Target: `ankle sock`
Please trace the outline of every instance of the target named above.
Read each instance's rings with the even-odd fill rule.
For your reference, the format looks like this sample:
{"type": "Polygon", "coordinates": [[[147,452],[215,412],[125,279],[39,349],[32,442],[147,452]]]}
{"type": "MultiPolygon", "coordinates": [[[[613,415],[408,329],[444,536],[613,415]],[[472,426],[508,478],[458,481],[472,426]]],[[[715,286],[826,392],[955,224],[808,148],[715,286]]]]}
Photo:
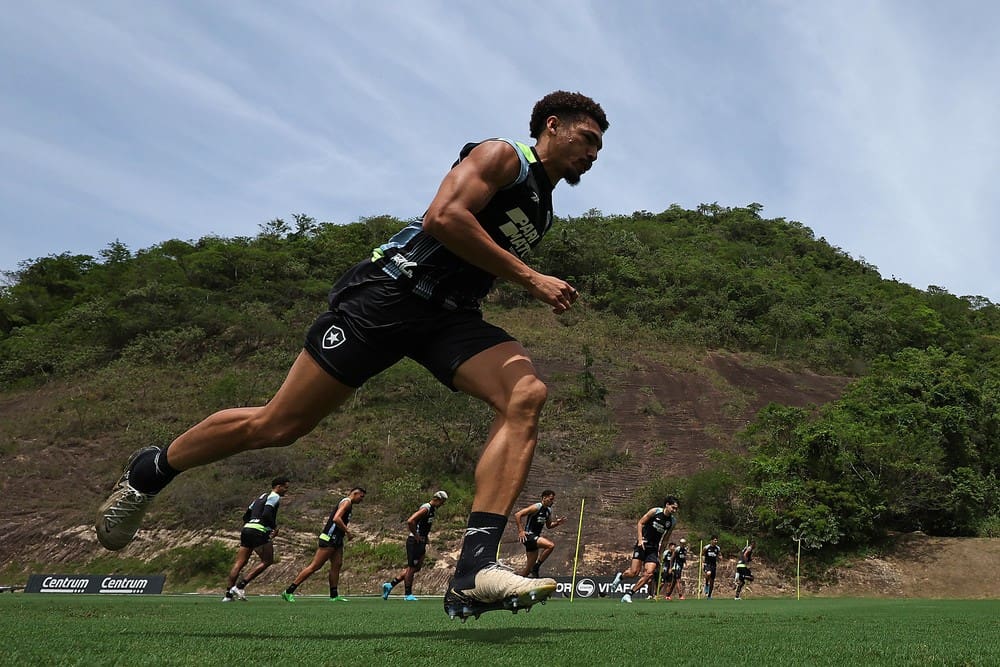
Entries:
{"type": "Polygon", "coordinates": [[[170,466],[167,461],[166,448],[161,450],[145,452],[135,459],[129,472],[129,484],[138,491],[147,494],[157,494],[175,477],[182,472],[170,466]]]}
{"type": "Polygon", "coordinates": [[[499,544],[507,521],[506,516],[483,512],[471,512],[460,556],[456,567],[455,578],[464,578],[474,574],[487,565],[496,562],[499,544]]]}

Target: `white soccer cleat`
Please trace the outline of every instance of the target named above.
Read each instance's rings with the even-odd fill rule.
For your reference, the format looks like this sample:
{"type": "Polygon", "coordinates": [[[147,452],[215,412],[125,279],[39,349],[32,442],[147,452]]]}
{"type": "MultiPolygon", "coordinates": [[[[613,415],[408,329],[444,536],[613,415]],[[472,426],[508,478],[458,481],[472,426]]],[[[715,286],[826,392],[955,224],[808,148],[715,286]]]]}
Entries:
{"type": "Polygon", "coordinates": [[[160,450],[154,446],[133,452],[123,472],[110,496],[99,508],[95,523],[95,528],[98,540],[106,549],[114,551],[121,550],[132,541],[139,528],[143,517],[155,495],[140,492],[129,484],[129,474],[132,464],[138,456],[150,450],[160,450]]]}
{"type": "Polygon", "coordinates": [[[245,592],[234,585],[229,591],[232,597],[241,601],[245,601],[247,600],[245,592]]]}
{"type": "Polygon", "coordinates": [[[611,586],[614,587],[620,584],[622,577],[622,573],[617,571],[611,583],[611,586]]]}
{"type": "Polygon", "coordinates": [[[472,588],[456,589],[454,579],[446,592],[444,600],[445,611],[452,618],[460,618],[465,619],[471,616],[477,617],[487,611],[506,609],[516,613],[521,609],[529,610],[536,603],[544,603],[555,590],[557,586],[556,581],[550,578],[541,579],[524,577],[516,573],[508,567],[493,563],[478,571],[475,576],[472,588]]]}
{"type": "Polygon", "coordinates": [[[633,602],[630,594],[627,593],[622,596],[621,601],[623,603],[631,603],[633,602]]]}

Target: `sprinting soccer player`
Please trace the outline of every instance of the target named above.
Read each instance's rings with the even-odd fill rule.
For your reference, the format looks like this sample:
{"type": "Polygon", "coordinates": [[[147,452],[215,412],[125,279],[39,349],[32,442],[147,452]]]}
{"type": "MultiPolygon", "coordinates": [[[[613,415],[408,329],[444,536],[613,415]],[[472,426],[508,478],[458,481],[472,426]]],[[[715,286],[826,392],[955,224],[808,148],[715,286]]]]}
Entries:
{"type": "MultiPolygon", "coordinates": [[[[634,548],[630,565],[626,571],[616,573],[611,586],[617,586],[623,578],[640,577],[633,586],[632,592],[651,582],[656,573],[660,558],[659,547],[663,539],[667,539],[675,526],[677,521],[675,514],[679,508],[677,498],[668,495],[664,502],[664,506],[651,508],[637,521],[637,541],[634,548]]],[[[620,600],[624,603],[632,603],[631,593],[625,593],[620,600]]]]}
{"type": "Polygon", "coordinates": [[[662,587],[670,582],[672,575],[670,564],[676,544],[671,541],[661,555],[661,561],[658,567],[657,574],[657,584],[652,588],[654,589],[647,599],[654,601],[661,592],[662,587]]]}
{"type": "Polygon", "coordinates": [[[755,541],[751,541],[741,552],[736,566],[735,581],[736,585],[735,600],[741,600],[741,595],[746,583],[755,580],[749,566],[752,559],[752,553],[755,546],[755,541]]]}
{"type": "Polygon", "coordinates": [[[235,561],[229,574],[226,592],[222,601],[229,602],[235,599],[246,601],[245,587],[274,563],[273,547],[271,540],[277,533],[277,515],[281,497],[287,493],[289,481],[286,477],[279,477],[272,480],[270,492],[265,492],[250,503],[243,517],[244,523],[240,537],[240,544],[235,561]],[[240,577],[240,573],[247,564],[253,552],[257,554],[261,562],[249,572],[246,577],[240,577]]]}
{"type": "Polygon", "coordinates": [[[415,601],[419,599],[412,592],[414,576],[422,567],[425,556],[428,536],[431,530],[436,511],[448,500],[448,494],[444,491],[439,489],[433,496],[430,501],[421,505],[407,520],[409,535],[406,542],[407,564],[398,577],[382,584],[382,599],[387,600],[393,588],[400,582],[404,582],[404,601],[415,601]]]}
{"type": "Polygon", "coordinates": [[[527,608],[548,598],[557,588],[554,579],[528,579],[495,562],[506,520],[524,484],[536,447],[539,418],[548,393],[525,348],[503,329],[483,321],[481,303],[498,278],[516,283],[558,315],[569,310],[579,293],[568,281],[533,270],[523,259],[553,226],[552,190],[562,179],[574,186],[596,161],[609,123],[601,106],[583,94],[557,91],[540,98],[531,111],[529,130],[535,146],[499,138],[465,145],[421,219],[410,224],[341,277],[330,293],[329,310],[318,317],[306,336],[305,345],[275,396],[263,406],[231,409],[215,413],[164,447],[150,447],[134,452],[109,498],[98,509],[95,524],[98,539],[107,549],[120,550],[132,541],[152,500],[178,473],[252,449],[289,445],[312,430],[368,380],[405,357],[415,359],[451,390],[461,391],[490,405],[496,414],[475,470],[475,493],[461,552],[444,599],[444,610],[451,618],[475,616],[490,610],[527,608]]]}
{"type": "Polygon", "coordinates": [[[718,537],[713,535],[710,540],[709,544],[705,546],[702,553],[704,584],[704,593],[707,599],[711,599],[713,594],[718,562],[721,555],[721,548],[718,544],[718,537]]]}
{"type": "Polygon", "coordinates": [[[347,598],[340,595],[338,589],[340,573],[343,563],[343,549],[346,541],[352,539],[353,535],[348,527],[351,520],[354,505],[363,502],[366,492],[362,487],[354,487],[346,497],[342,498],[331,512],[325,526],[318,538],[318,546],[312,561],[298,573],[293,582],[282,592],[281,597],[287,602],[296,602],[294,592],[299,586],[326,563],[330,562],[329,575],[329,600],[339,602],[346,602],[347,598]]]}
{"type": "Polygon", "coordinates": [[[687,557],[687,544],[686,539],[681,538],[678,545],[671,553],[668,560],[665,559],[664,565],[667,573],[666,579],[667,589],[665,595],[666,600],[670,601],[675,590],[677,590],[679,599],[684,601],[684,589],[682,580],[682,573],[687,557]]]}
{"type": "Polygon", "coordinates": [[[524,546],[526,554],[526,563],[521,573],[522,576],[538,578],[540,573],[540,567],[551,554],[555,545],[550,539],[540,536],[543,528],[551,529],[561,525],[567,520],[564,516],[553,520],[551,509],[554,503],[556,493],[552,490],[544,490],[539,502],[533,503],[515,513],[515,519],[519,540],[524,546]]]}

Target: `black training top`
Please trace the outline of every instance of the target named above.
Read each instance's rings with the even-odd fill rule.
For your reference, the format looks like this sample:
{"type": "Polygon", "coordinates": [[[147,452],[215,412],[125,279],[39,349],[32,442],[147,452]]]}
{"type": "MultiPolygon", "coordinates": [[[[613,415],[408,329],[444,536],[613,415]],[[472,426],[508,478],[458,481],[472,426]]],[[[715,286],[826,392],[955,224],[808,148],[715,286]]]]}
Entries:
{"type": "Polygon", "coordinates": [[[276,528],[276,519],[281,496],[273,490],[262,494],[252,501],[244,515],[244,528],[252,528],[268,534],[276,528]]]}
{"type": "MultiPolygon", "coordinates": [[[[436,239],[422,230],[422,219],[407,226],[373,252],[372,260],[385,274],[405,284],[412,293],[450,309],[476,308],[492,287],[496,277],[463,260],[447,249],[436,239]]],[[[507,139],[491,139],[487,141],[504,141],[513,147],[520,160],[520,172],[515,181],[497,192],[476,217],[482,227],[499,246],[523,259],[550,228],[552,223],[552,208],[551,193],[554,188],[533,147],[507,139]]],[[[453,167],[459,164],[479,143],[465,144],[453,167]]]]}
{"type": "Polygon", "coordinates": [[[417,536],[426,538],[429,534],[431,530],[435,515],[436,509],[431,503],[423,503],[419,509],[427,509],[428,511],[419,517],[416,523],[416,534],[411,533],[411,536],[417,536]]]}
{"type": "Polygon", "coordinates": [[[551,508],[538,501],[537,504],[539,510],[527,517],[525,524],[525,533],[529,535],[540,536],[543,528],[547,526],[551,516],[551,508]]]}
{"type": "Polygon", "coordinates": [[[672,514],[668,514],[664,513],[663,508],[652,508],[657,511],[648,522],[642,526],[642,534],[646,548],[658,547],[663,535],[668,533],[673,529],[676,524],[676,517],[672,514]]]}
{"type": "Polygon", "coordinates": [[[339,508],[343,505],[345,501],[349,504],[349,507],[342,517],[342,521],[346,525],[350,523],[351,517],[353,510],[353,503],[349,497],[343,497],[333,509],[330,514],[322,532],[321,537],[325,534],[328,538],[332,538],[343,535],[343,532],[334,520],[334,518],[339,508]]]}

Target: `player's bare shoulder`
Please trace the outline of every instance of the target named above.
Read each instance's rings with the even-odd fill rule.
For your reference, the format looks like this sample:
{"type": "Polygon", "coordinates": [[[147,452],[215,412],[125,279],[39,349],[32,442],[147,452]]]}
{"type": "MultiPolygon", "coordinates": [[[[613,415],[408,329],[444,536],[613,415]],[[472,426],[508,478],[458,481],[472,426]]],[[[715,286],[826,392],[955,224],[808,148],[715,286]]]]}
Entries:
{"type": "Polygon", "coordinates": [[[506,140],[487,140],[480,143],[464,158],[457,168],[464,167],[477,173],[480,178],[497,189],[508,186],[516,180],[520,171],[520,158],[515,148],[506,140]]]}

